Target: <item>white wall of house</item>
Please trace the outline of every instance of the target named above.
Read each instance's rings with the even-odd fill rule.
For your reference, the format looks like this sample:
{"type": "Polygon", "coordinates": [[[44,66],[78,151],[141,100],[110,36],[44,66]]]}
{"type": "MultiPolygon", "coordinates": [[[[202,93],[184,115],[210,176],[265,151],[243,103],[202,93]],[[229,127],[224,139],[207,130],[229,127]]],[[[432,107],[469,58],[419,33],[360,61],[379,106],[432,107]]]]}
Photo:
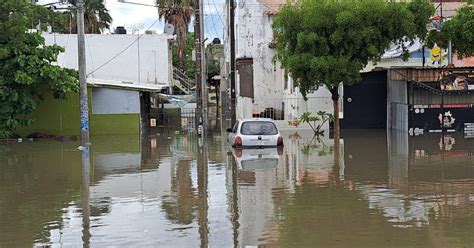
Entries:
{"type": "MultiPolygon", "coordinates": [[[[236,72],[237,118],[249,118],[255,113],[261,112],[268,108],[274,108],[280,110],[284,110],[284,120],[295,119],[303,113],[307,111],[315,113],[320,110],[328,111],[332,113],[332,102],[330,102],[330,92],[322,88],[308,96],[310,100],[307,102],[303,101],[298,89],[294,87],[291,77],[285,75],[285,72],[278,61],[274,61],[275,50],[269,46],[273,41],[272,19],[274,14],[278,8],[277,4],[261,0],[237,1],[235,12],[236,58],[253,58],[254,99],[239,96],[239,76],[236,72]]],[[[225,60],[226,64],[230,63],[230,49],[229,30],[225,30],[224,43],[225,60]]],[[[229,75],[228,68],[222,75],[229,75]]],[[[226,18],[228,14],[228,9],[226,9],[225,16],[226,18]]],[[[281,3],[286,3],[286,1],[281,1],[281,3]]],[[[224,19],[228,22],[228,18],[224,19]]]]}
{"type": "Polygon", "coordinates": [[[138,91],[127,90],[107,88],[93,88],[92,91],[93,98],[92,105],[92,114],[140,114],[140,92],[138,91]]]}
{"type": "MultiPolygon", "coordinates": [[[[134,85],[150,85],[166,87],[170,85],[172,78],[172,59],[170,45],[170,40],[174,37],[164,34],[143,35],[138,39],[138,35],[117,35],[87,34],[85,39],[86,43],[86,66],[89,83],[101,83],[106,82],[123,83],[129,86],[134,85]]],[[[57,64],[63,67],[78,69],[77,50],[77,36],[73,34],[43,34],[47,45],[51,45],[56,44],[64,48],[66,52],[59,54],[57,64]]]]}

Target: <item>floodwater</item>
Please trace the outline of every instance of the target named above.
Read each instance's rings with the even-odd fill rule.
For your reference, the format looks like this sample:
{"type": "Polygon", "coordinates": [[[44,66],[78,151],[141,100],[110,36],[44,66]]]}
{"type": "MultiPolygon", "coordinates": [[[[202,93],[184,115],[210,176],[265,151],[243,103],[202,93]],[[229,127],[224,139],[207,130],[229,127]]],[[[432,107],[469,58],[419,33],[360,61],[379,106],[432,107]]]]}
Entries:
{"type": "Polygon", "coordinates": [[[339,157],[335,152],[333,140],[328,137],[311,139],[311,132],[285,132],[285,149],[245,150],[229,150],[222,135],[212,132],[204,141],[193,136],[171,133],[163,133],[142,138],[135,136],[92,137],[91,150],[77,151],[78,142],[40,141],[0,144],[0,247],[63,246],[101,247],[105,246],[162,247],[446,247],[474,247],[474,140],[465,139],[461,134],[428,134],[411,138],[403,133],[387,133],[383,131],[361,131],[343,132],[339,157]]]}

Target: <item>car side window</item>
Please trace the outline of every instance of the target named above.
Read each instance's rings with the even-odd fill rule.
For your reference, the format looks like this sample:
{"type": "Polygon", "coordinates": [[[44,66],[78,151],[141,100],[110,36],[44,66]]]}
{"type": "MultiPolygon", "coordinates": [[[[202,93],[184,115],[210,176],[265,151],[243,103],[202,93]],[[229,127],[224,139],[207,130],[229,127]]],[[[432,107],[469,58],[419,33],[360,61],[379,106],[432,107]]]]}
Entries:
{"type": "Polygon", "coordinates": [[[239,127],[239,122],[235,122],[237,123],[235,124],[232,131],[233,133],[237,133],[238,125],[239,127]]]}

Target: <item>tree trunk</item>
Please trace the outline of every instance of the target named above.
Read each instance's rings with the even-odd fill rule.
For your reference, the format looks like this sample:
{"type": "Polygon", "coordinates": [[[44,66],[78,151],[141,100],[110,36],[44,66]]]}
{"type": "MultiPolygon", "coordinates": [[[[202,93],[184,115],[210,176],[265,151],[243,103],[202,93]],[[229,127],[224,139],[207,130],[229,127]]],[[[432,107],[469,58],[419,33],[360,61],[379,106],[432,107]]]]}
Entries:
{"type": "Polygon", "coordinates": [[[335,87],[330,90],[332,97],[333,102],[334,122],[333,126],[334,142],[334,169],[333,167],[334,175],[334,181],[337,186],[339,183],[339,170],[340,164],[339,166],[340,150],[340,134],[339,113],[339,100],[338,87],[335,87]]]}

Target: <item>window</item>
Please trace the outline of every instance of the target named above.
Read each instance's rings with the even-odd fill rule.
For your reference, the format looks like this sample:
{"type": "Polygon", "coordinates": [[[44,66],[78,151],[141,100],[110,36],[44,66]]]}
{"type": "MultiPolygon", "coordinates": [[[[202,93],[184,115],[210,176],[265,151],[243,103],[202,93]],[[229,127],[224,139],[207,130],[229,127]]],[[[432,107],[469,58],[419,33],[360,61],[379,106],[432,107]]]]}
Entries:
{"type": "Polygon", "coordinates": [[[239,122],[237,121],[232,130],[232,133],[237,133],[238,125],[239,127],[239,122]]]}
{"type": "Polygon", "coordinates": [[[270,122],[258,121],[254,121],[250,122],[244,122],[242,125],[241,129],[241,133],[244,135],[274,135],[278,134],[278,131],[274,123],[270,122]]]}

